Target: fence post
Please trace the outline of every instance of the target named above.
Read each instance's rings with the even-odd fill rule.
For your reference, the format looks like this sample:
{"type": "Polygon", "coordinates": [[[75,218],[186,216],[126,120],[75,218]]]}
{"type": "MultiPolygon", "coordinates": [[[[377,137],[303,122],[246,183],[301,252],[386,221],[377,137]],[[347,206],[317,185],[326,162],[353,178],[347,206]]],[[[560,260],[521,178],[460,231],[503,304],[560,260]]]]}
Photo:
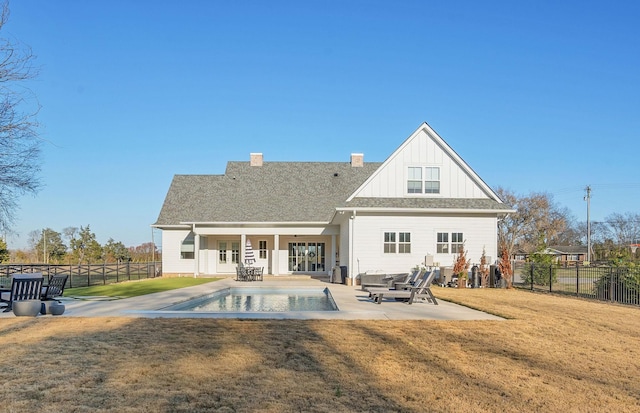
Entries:
{"type": "Polygon", "coordinates": [[[535,263],[533,262],[531,262],[530,269],[531,289],[530,287],[531,291],[535,290],[534,289],[534,271],[535,263]]]}
{"type": "Polygon", "coordinates": [[[103,284],[104,285],[106,285],[106,262],[103,262],[102,270],[103,284]]]}
{"type": "Polygon", "coordinates": [[[126,267],[126,271],[127,279],[129,282],[131,278],[130,277],[130,261],[127,261],[126,267]]]}
{"type": "Polygon", "coordinates": [[[580,267],[578,262],[576,262],[576,296],[579,296],[579,279],[580,267]]]}
{"type": "Polygon", "coordinates": [[[613,288],[613,267],[611,267],[609,268],[610,280],[610,289],[609,293],[610,297],[610,301],[612,302],[614,301],[613,294],[614,289],[613,288]]]}
{"type": "Polygon", "coordinates": [[[553,264],[549,264],[549,291],[551,294],[552,290],[552,286],[553,270],[553,264]]]}

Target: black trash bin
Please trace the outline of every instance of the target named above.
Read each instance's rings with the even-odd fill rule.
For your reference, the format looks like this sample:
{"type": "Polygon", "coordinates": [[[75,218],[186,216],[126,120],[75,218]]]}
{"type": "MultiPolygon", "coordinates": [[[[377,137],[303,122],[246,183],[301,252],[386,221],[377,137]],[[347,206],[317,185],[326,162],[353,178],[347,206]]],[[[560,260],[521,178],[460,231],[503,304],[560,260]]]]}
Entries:
{"type": "Polygon", "coordinates": [[[488,285],[484,287],[490,288],[494,288],[495,286],[496,280],[496,276],[497,266],[495,265],[490,265],[490,268],[488,285]]]}
{"type": "Polygon", "coordinates": [[[341,282],[342,284],[346,284],[347,272],[347,266],[340,266],[341,278],[341,282]]]}

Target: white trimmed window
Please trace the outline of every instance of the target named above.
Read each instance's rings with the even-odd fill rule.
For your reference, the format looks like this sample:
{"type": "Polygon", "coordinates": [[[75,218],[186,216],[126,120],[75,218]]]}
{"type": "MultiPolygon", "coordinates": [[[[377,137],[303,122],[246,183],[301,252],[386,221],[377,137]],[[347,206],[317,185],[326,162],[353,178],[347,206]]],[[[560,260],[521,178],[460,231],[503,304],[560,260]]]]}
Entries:
{"type": "Polygon", "coordinates": [[[461,252],[464,248],[464,244],[463,233],[451,233],[451,252],[456,254],[461,252]]]}
{"type": "Polygon", "coordinates": [[[464,247],[464,240],[463,233],[459,232],[454,232],[450,233],[444,232],[437,232],[437,243],[436,247],[437,253],[447,254],[450,253],[456,254],[460,252],[464,247]]]}
{"type": "Polygon", "coordinates": [[[425,167],[425,193],[436,194],[440,194],[440,169],[437,167],[425,167]]]}
{"type": "Polygon", "coordinates": [[[428,194],[440,194],[440,167],[409,167],[407,174],[407,193],[412,194],[419,194],[423,193],[428,194]]]}
{"type": "Polygon", "coordinates": [[[407,193],[422,193],[422,167],[409,167],[408,170],[407,193]]]}
{"type": "Polygon", "coordinates": [[[180,259],[195,259],[195,249],[194,236],[195,235],[191,234],[182,241],[180,251],[180,259]]]}
{"type": "Polygon", "coordinates": [[[394,232],[385,232],[384,235],[384,253],[395,253],[396,251],[396,233],[394,232]]]}
{"type": "Polygon", "coordinates": [[[265,240],[260,240],[259,243],[259,258],[262,259],[266,259],[267,257],[267,241],[265,240]]]}
{"type": "Polygon", "coordinates": [[[218,262],[222,264],[226,264],[227,262],[227,244],[228,243],[220,241],[218,245],[219,245],[219,248],[218,255],[219,253],[218,262]]]}
{"type": "Polygon", "coordinates": [[[445,232],[440,232],[438,233],[437,234],[437,253],[448,254],[449,252],[449,234],[445,232]]]}
{"type": "Polygon", "coordinates": [[[384,247],[383,249],[384,253],[411,253],[411,234],[408,232],[384,232],[384,247]]]}
{"type": "Polygon", "coordinates": [[[410,233],[408,232],[400,232],[398,235],[399,240],[398,247],[398,252],[401,253],[411,253],[411,240],[410,233]]]}

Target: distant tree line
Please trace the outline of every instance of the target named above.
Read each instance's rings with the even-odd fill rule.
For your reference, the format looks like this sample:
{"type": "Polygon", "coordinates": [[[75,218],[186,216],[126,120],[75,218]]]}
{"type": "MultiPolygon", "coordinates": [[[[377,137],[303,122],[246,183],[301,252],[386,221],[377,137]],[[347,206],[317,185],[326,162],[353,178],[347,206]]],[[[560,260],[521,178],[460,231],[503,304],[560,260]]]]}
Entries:
{"type": "MultiPolygon", "coordinates": [[[[569,211],[554,202],[552,195],[545,193],[532,193],[528,195],[518,195],[511,191],[497,187],[496,192],[500,198],[516,212],[509,215],[498,221],[498,250],[500,256],[512,257],[518,250],[531,254],[530,259],[543,263],[550,257],[540,253],[550,246],[587,246],[587,222],[576,220],[569,211]]],[[[617,265],[637,261],[640,251],[633,251],[630,245],[640,242],[640,214],[635,212],[609,214],[603,221],[590,222],[591,260],[617,265]]]]}
{"type": "Polygon", "coordinates": [[[61,233],[49,228],[31,231],[28,236],[29,249],[9,250],[5,241],[0,238],[0,263],[33,263],[56,264],[72,264],[76,265],[85,264],[133,262],[149,262],[153,260],[161,260],[160,253],[154,243],[150,242],[135,246],[127,247],[121,242],[110,238],[103,246],[98,242],[89,225],[85,227],[66,227],[61,233]]]}

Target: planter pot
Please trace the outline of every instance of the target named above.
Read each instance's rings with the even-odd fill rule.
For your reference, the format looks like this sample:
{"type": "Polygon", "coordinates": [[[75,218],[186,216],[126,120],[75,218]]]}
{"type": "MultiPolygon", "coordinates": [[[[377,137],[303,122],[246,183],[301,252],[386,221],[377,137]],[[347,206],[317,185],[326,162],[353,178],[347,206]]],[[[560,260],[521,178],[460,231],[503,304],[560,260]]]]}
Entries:
{"type": "Polygon", "coordinates": [[[464,279],[458,278],[458,288],[466,288],[466,281],[468,280],[464,279]]]}
{"type": "Polygon", "coordinates": [[[25,316],[36,317],[41,310],[41,300],[22,300],[20,301],[14,301],[12,304],[12,308],[15,316],[25,316]]]}
{"type": "Polygon", "coordinates": [[[61,315],[63,314],[65,310],[65,306],[63,304],[56,302],[54,302],[50,307],[50,313],[55,316],[57,315],[61,315]]]}
{"type": "Polygon", "coordinates": [[[42,301],[41,308],[41,314],[59,315],[63,314],[65,310],[65,306],[57,301],[51,300],[42,301]]]}

